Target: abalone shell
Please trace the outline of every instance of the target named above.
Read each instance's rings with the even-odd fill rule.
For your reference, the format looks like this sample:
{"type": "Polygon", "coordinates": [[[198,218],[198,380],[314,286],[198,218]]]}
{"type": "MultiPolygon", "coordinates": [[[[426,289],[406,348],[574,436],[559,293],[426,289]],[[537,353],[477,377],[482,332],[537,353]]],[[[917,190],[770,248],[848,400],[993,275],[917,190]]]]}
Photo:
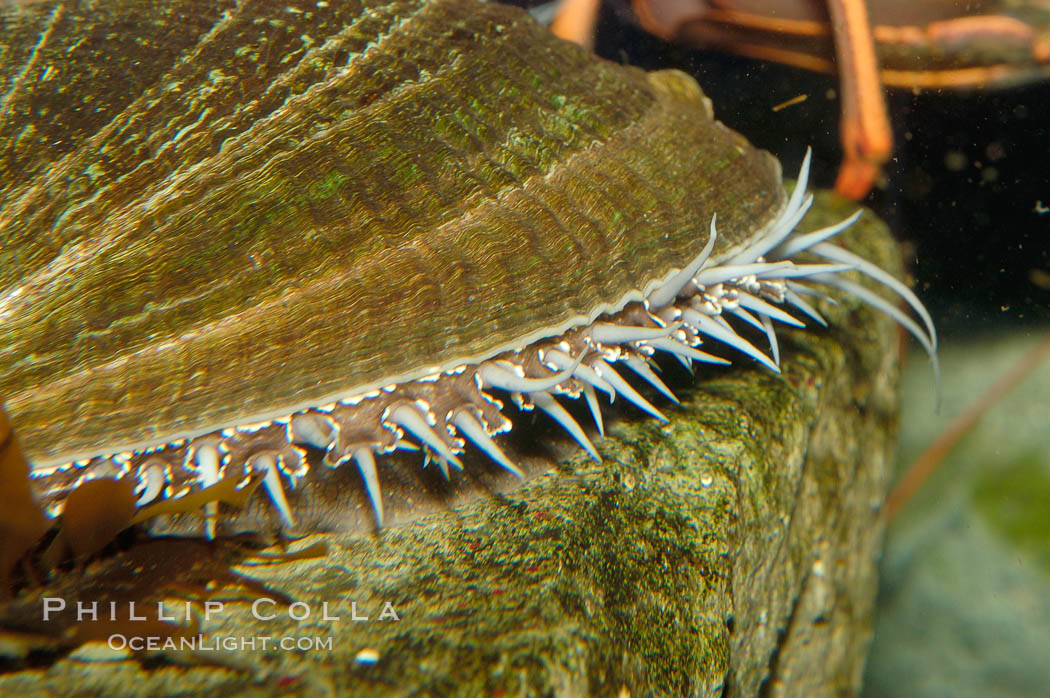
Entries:
{"type": "Polygon", "coordinates": [[[615,310],[702,248],[711,213],[719,212],[720,254],[772,220],[783,201],[777,164],[716,122],[695,84],[680,74],[654,74],[606,63],[555,39],[520,11],[464,0],[434,2],[217,4],[120,2],[8,6],[3,19],[0,205],[0,317],[3,323],[0,389],[30,458],[38,466],[147,447],[241,423],[256,422],[488,357],[615,310]]]}
{"type": "MultiPolygon", "coordinates": [[[[792,280],[807,277],[841,287],[830,275],[854,266],[891,285],[922,312],[911,293],[870,265],[822,241],[851,221],[798,241],[788,237],[808,206],[802,184],[788,200],[777,161],[713,119],[710,105],[693,79],[674,71],[650,73],[604,61],[553,37],[520,10],[469,0],[386,2],[203,3],[104,1],[0,6],[0,390],[52,513],[60,512],[63,497],[84,478],[133,475],[141,504],[233,479],[261,478],[284,525],[295,525],[285,492],[310,473],[304,445],[321,449],[328,467],[356,461],[380,524],[384,516],[374,456],[417,442],[447,475],[468,439],[511,472],[519,471],[492,438],[510,428],[494,389],[551,415],[597,458],[587,435],[553,396],[586,397],[601,431],[594,389],[623,396],[659,418],[663,416],[614,371],[621,364],[669,394],[648,366],[655,351],[671,352],[686,362],[722,360],[696,349],[706,337],[732,346],[777,369],[773,320],[801,324],[773,305],[784,302],[820,321],[792,280]],[[739,335],[722,314],[764,330],[772,345],[772,360],[739,335]],[[835,263],[798,265],[788,258],[807,249],[835,263]]],[[[927,315],[925,331],[896,312],[932,352],[936,340],[927,315]]],[[[214,533],[216,508],[210,507],[207,533],[214,533]]]]}

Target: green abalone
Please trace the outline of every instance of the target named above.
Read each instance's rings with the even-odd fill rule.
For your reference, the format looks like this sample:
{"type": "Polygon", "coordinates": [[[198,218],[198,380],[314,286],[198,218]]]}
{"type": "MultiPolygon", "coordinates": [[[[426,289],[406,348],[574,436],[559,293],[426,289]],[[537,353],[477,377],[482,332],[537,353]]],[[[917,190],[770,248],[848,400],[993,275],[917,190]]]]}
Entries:
{"type": "MultiPolygon", "coordinates": [[[[598,394],[621,395],[659,418],[661,414],[619,374],[625,368],[666,392],[649,365],[658,350],[687,361],[723,361],[706,350],[724,342],[776,369],[774,320],[799,324],[781,305],[820,320],[805,298],[807,280],[868,293],[835,276],[849,267],[869,272],[904,294],[925,319],[925,328],[897,314],[933,353],[935,333],[919,302],[900,284],[824,240],[848,223],[798,239],[791,232],[806,210],[805,173],[791,198],[782,191],[778,162],[717,122],[696,83],[677,71],[647,73],[605,62],[552,37],[520,11],[471,0],[384,2],[41,2],[0,7],[0,391],[53,514],[74,484],[92,476],[132,475],[143,503],[258,472],[284,526],[295,522],[285,493],[317,468],[356,464],[381,524],[383,512],[376,456],[415,443],[448,474],[469,441],[511,472],[517,468],[493,437],[511,428],[498,398],[508,395],[550,414],[593,454],[590,439],[554,396],[585,397],[601,429],[598,394]],[[769,357],[734,328],[754,324],[774,345],[769,357]],[[828,260],[801,265],[790,258],[807,249],[828,260]],[[305,458],[307,446],[324,452],[323,465],[305,458]]],[[[223,529],[210,511],[208,532],[223,529]]]]}

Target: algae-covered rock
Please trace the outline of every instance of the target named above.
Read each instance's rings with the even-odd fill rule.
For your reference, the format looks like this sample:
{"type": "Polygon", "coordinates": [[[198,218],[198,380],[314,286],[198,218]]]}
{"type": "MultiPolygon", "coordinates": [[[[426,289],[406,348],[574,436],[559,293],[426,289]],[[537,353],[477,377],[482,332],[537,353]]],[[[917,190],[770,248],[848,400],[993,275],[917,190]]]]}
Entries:
{"type": "MultiPolygon", "coordinates": [[[[364,537],[313,535],[292,548],[327,541],[329,554],[276,565],[237,567],[238,571],[297,601],[291,608],[242,593],[213,596],[225,605],[200,622],[205,646],[226,648],[144,659],[94,644],[63,658],[0,676],[1,694],[198,695],[697,695],[718,696],[850,694],[858,689],[870,633],[876,559],[882,535],[879,513],[889,476],[895,429],[898,333],[890,320],[847,300],[821,308],[833,327],[781,333],[782,376],[740,362],[729,370],[701,368],[697,382],[673,365],[664,371],[682,404],[651,397],[671,422],[662,424],[628,408],[611,413],[600,465],[577,452],[519,488],[364,537]]],[[[896,250],[883,226],[867,215],[850,234],[853,248],[890,270],[899,270],[896,250]]],[[[849,213],[842,203],[821,197],[822,210],[806,219],[812,227],[849,213]]],[[[555,433],[537,418],[538,439],[555,433]]]]}

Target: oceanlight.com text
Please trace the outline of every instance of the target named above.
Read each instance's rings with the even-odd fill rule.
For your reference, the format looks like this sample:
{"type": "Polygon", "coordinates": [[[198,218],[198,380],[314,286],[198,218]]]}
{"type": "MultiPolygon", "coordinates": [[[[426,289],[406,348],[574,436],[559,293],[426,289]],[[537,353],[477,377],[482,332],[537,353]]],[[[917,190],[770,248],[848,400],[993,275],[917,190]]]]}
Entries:
{"type": "Polygon", "coordinates": [[[333,639],[329,636],[208,636],[198,635],[186,637],[145,636],[114,634],[109,636],[107,643],[112,650],[151,651],[265,651],[271,650],[307,652],[312,651],[331,651],[333,647],[333,639]]]}

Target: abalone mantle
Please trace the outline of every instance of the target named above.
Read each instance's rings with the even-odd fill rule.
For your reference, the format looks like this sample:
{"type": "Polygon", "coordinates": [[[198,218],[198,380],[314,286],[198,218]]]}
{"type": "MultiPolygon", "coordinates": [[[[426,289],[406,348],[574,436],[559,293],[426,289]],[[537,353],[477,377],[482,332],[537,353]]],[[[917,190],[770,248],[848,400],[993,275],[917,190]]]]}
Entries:
{"type": "MultiPolygon", "coordinates": [[[[686,360],[700,334],[677,329],[681,311],[651,315],[641,303],[698,255],[710,239],[707,222],[718,213],[718,235],[709,262],[729,261],[783,220],[785,201],[777,162],[716,122],[696,83],[678,72],[646,73],[605,62],[557,40],[515,9],[465,0],[384,3],[149,3],[138,1],[91,5],[35,3],[2,14],[0,158],[0,390],[33,466],[42,470],[79,460],[63,485],[84,468],[136,473],[146,501],[259,469],[286,523],[291,523],[279,478],[294,482],[306,472],[297,441],[327,448],[331,465],[355,458],[382,517],[372,455],[395,448],[407,433],[423,443],[446,470],[468,434],[451,426],[455,408],[466,407],[488,436],[509,428],[489,392],[515,379],[480,378],[481,362],[536,379],[556,375],[551,350],[561,346],[583,368],[631,358],[638,372],[659,340],[599,342],[589,327],[603,312],[650,332],[677,333],[686,360]]],[[[783,300],[786,287],[743,274],[732,289],[783,300]]],[[[538,383],[512,391],[554,414],[538,383]]],[[[549,387],[578,396],[588,389],[578,373],[549,387]]],[[[695,301],[722,310],[714,287],[691,286],[695,301]]],[[[483,436],[468,437],[500,461],[483,436]]]]}

